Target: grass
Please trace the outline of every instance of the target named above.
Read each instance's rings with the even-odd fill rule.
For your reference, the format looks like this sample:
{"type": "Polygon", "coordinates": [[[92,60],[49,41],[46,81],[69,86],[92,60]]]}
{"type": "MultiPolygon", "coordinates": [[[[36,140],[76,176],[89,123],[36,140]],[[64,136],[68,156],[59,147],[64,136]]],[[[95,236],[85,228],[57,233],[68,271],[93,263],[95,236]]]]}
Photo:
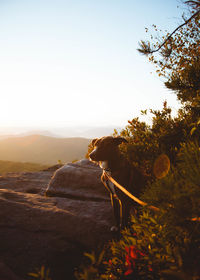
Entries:
{"type": "Polygon", "coordinates": [[[0,174],[5,174],[9,172],[35,172],[40,171],[49,167],[48,165],[43,165],[35,163],[26,162],[22,162],[4,161],[0,160],[0,174]]]}

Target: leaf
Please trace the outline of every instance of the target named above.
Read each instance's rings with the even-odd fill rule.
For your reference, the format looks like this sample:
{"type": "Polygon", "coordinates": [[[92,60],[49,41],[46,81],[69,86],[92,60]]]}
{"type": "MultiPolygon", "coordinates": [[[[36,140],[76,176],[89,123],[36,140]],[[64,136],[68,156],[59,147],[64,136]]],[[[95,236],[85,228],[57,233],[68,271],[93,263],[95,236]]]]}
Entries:
{"type": "Polygon", "coordinates": [[[96,261],[95,254],[94,252],[90,253],[84,253],[84,255],[90,259],[92,264],[95,264],[96,261]]]}
{"type": "Polygon", "coordinates": [[[194,132],[195,132],[197,128],[195,127],[193,127],[190,132],[191,137],[192,136],[194,132]]]}
{"type": "Polygon", "coordinates": [[[28,275],[33,277],[38,278],[39,275],[36,273],[28,273],[28,275]]]}
{"type": "Polygon", "coordinates": [[[105,251],[104,250],[100,253],[97,264],[99,265],[102,261],[105,251]]]}
{"type": "Polygon", "coordinates": [[[40,270],[41,278],[43,278],[45,277],[45,267],[43,266],[41,266],[41,272],[40,270]]]}
{"type": "Polygon", "coordinates": [[[188,280],[192,278],[188,278],[188,275],[186,275],[182,272],[171,271],[169,270],[167,271],[162,271],[162,273],[161,273],[164,277],[164,279],[166,279],[181,280],[188,279],[188,280]]]}

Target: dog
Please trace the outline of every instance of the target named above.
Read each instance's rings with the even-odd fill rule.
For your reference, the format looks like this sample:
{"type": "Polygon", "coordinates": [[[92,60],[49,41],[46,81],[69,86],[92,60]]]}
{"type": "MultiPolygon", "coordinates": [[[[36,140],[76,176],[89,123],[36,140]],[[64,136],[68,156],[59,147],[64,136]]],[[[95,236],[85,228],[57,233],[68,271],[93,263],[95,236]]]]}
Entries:
{"type": "MultiPolygon", "coordinates": [[[[129,143],[125,138],[121,137],[103,136],[105,137],[97,138],[93,139],[91,143],[94,149],[89,155],[90,160],[98,163],[100,167],[110,173],[114,180],[120,184],[130,192],[136,196],[140,194],[146,182],[145,177],[139,170],[139,169],[130,164],[128,160],[123,156],[119,149],[119,145],[123,143],[129,143]]],[[[110,194],[116,225],[111,228],[111,231],[119,231],[128,225],[130,216],[130,211],[132,207],[136,207],[136,203],[120,190],[116,187],[109,181],[107,185],[110,194]]],[[[104,172],[101,178],[102,182],[106,180],[104,172]]]]}

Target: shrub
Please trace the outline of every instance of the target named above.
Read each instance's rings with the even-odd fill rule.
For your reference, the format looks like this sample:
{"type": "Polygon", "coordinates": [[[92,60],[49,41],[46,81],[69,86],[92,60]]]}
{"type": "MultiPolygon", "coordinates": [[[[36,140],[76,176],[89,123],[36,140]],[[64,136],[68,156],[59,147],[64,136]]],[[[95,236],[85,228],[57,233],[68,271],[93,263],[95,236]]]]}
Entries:
{"type": "Polygon", "coordinates": [[[182,144],[177,156],[176,163],[166,177],[156,180],[148,187],[143,195],[143,200],[160,208],[159,213],[152,213],[147,209],[141,208],[137,217],[132,216],[130,227],[122,231],[120,240],[115,240],[110,242],[100,258],[96,257],[94,253],[91,255],[87,254],[92,261],[87,265],[83,266],[76,275],[77,279],[91,280],[98,279],[111,279],[115,280],[128,279],[146,280],[150,279],[154,280],[175,279],[200,280],[200,271],[199,267],[200,259],[200,211],[199,207],[200,197],[200,189],[199,185],[200,179],[200,149],[198,143],[194,142],[190,142],[182,144]]]}
{"type": "MultiPolygon", "coordinates": [[[[152,176],[153,174],[153,166],[155,161],[158,156],[162,154],[166,154],[169,158],[171,163],[176,164],[176,157],[177,153],[181,146],[181,143],[184,143],[190,136],[190,132],[191,128],[185,116],[185,109],[180,110],[178,116],[172,118],[171,109],[167,106],[167,102],[163,102],[163,110],[150,110],[150,113],[153,115],[152,120],[152,125],[149,125],[144,122],[140,121],[138,117],[128,122],[129,124],[120,132],[115,131],[115,136],[119,135],[126,138],[130,142],[126,145],[122,145],[121,149],[124,154],[132,164],[140,167],[146,173],[152,176]]],[[[142,114],[147,114],[146,109],[142,114]]]]}

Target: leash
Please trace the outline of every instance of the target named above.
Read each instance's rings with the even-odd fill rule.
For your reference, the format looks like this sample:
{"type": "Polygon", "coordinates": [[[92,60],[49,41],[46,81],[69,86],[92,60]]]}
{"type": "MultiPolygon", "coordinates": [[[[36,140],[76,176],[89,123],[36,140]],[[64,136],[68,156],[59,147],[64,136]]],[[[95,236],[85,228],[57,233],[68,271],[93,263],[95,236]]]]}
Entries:
{"type": "MultiPolygon", "coordinates": [[[[112,176],[111,177],[105,169],[103,171],[103,175],[109,180],[119,189],[133,200],[142,206],[146,206],[150,209],[159,213],[160,209],[154,206],[148,204],[142,201],[133,195],[122,186],[116,181],[114,180],[112,176]]],[[[195,217],[189,220],[192,220],[190,221],[200,222],[200,217],[195,217]]],[[[105,180],[103,178],[103,183],[108,190],[110,191],[110,187],[107,185],[105,180]]],[[[114,193],[112,192],[114,196],[117,196],[116,193],[114,193]]]]}
{"type": "MultiPolygon", "coordinates": [[[[159,213],[160,209],[154,206],[150,205],[149,205],[136,197],[133,195],[122,186],[116,181],[114,180],[112,176],[111,177],[105,169],[103,171],[103,175],[109,180],[119,189],[133,200],[142,206],[146,206],[150,209],[159,213]]],[[[192,220],[190,221],[200,222],[200,217],[195,217],[189,220],[192,220]]],[[[110,190],[110,188],[106,183],[104,179],[103,182],[103,183],[108,190],[110,190]]],[[[117,196],[116,193],[114,193],[112,192],[114,196],[117,196]]]]}
{"type": "MultiPolygon", "coordinates": [[[[103,173],[103,175],[109,180],[119,189],[133,200],[139,204],[143,206],[147,206],[150,209],[154,211],[160,211],[160,209],[154,206],[149,205],[136,197],[133,195],[122,186],[110,176],[106,170],[104,168],[103,173]]],[[[108,188],[109,188],[106,183],[107,182],[103,182],[107,189],[108,188]]]]}

